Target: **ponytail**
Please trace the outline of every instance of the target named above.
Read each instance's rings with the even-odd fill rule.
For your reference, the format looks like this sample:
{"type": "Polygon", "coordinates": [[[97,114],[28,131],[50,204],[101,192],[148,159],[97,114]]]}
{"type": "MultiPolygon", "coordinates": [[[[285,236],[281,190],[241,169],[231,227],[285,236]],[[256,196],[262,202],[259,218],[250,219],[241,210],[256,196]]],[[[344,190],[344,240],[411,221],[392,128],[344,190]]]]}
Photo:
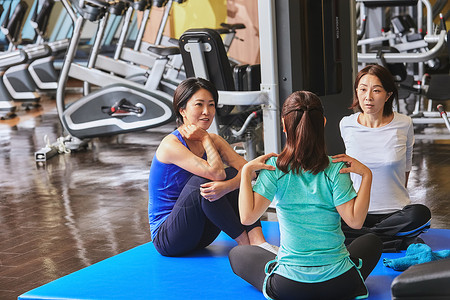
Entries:
{"type": "Polygon", "coordinates": [[[277,159],[277,167],[282,171],[287,173],[291,170],[298,175],[302,170],[309,171],[316,174],[324,170],[329,165],[329,160],[326,154],[324,131],[324,123],[323,108],[319,99],[314,93],[303,91],[297,91],[290,95],[286,100],[283,106],[282,115],[286,132],[286,143],[285,147],[277,159]]]}

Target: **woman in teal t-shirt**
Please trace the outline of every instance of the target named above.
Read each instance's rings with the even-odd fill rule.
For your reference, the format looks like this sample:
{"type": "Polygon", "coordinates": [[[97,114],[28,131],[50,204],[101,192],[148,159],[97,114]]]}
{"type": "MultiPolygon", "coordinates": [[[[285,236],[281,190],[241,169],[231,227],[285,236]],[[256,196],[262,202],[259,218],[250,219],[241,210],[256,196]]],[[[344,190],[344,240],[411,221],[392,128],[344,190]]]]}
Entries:
{"type": "Polygon", "coordinates": [[[314,93],[302,91],[292,93],[286,100],[282,109],[282,123],[286,138],[286,145],[280,155],[268,154],[260,157],[246,164],[242,170],[239,203],[240,216],[242,224],[250,224],[261,217],[272,201],[276,201],[277,215],[280,227],[280,248],[277,256],[259,247],[245,246],[238,246],[232,249],[229,255],[231,266],[236,274],[263,292],[267,299],[343,299],[366,298],[368,294],[364,282],[377,263],[381,255],[382,245],[378,237],[372,234],[361,236],[346,248],[344,244],[344,236],[341,229],[341,217],[351,228],[361,228],[368,210],[372,177],[371,171],[364,165],[355,159],[343,154],[330,157],[326,155],[324,132],[325,121],[321,101],[314,93]],[[362,177],[360,190],[356,194],[349,176],[350,172],[358,174],[362,177]],[[252,188],[252,177],[254,172],[261,170],[256,183],[252,188]]]}

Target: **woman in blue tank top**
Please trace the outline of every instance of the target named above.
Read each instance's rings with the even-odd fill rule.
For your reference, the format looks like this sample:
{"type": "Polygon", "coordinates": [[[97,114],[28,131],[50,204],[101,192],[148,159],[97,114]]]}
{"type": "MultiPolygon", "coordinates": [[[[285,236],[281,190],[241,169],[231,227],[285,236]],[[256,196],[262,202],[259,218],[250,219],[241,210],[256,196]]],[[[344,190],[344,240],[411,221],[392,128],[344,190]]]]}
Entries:
{"type": "Polygon", "coordinates": [[[188,78],[175,89],[173,104],[179,128],[163,139],[156,152],[151,165],[149,180],[149,218],[152,239],[155,247],[160,254],[167,256],[180,256],[205,247],[212,243],[222,230],[240,245],[258,245],[276,252],[276,247],[268,244],[263,236],[259,219],[245,227],[240,223],[237,200],[240,181],[240,170],[247,161],[236,153],[222,137],[206,132],[214,120],[218,98],[218,91],[209,81],[199,78],[188,78]]]}

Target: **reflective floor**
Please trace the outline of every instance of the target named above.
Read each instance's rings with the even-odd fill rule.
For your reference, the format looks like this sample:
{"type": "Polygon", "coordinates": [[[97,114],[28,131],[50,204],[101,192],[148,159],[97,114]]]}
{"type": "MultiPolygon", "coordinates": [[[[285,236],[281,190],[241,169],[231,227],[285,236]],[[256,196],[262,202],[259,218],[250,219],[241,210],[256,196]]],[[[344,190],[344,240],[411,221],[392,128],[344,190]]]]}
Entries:
{"type": "MultiPolygon", "coordinates": [[[[35,163],[34,152],[45,146],[45,137],[53,144],[61,134],[61,128],[53,100],[43,99],[41,108],[18,113],[19,117],[8,121],[0,121],[0,220],[0,299],[15,299],[22,293],[65,275],[139,245],[150,241],[147,213],[147,178],[153,154],[162,137],[175,128],[175,123],[151,130],[111,138],[93,139],[85,151],[55,156],[42,165],[35,163]]],[[[413,168],[410,179],[410,193],[414,202],[423,203],[431,208],[433,215],[432,228],[450,228],[450,136],[448,140],[438,141],[419,139],[415,146],[413,168]]],[[[264,217],[270,220],[277,219],[272,212],[264,217]]]]}

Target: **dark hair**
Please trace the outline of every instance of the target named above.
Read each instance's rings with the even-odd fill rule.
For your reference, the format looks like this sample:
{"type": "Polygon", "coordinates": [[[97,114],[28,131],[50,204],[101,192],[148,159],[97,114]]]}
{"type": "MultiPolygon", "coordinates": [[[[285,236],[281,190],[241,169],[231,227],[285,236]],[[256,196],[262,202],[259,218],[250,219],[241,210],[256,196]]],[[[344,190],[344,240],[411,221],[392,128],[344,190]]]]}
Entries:
{"type": "Polygon", "coordinates": [[[314,175],[324,170],[329,165],[329,159],[326,153],[324,126],[324,122],[323,107],[319,97],[313,93],[305,91],[296,91],[289,96],[285,101],[282,108],[281,116],[284,120],[286,132],[286,143],[284,148],[278,157],[277,162],[277,167],[285,173],[288,173],[290,169],[295,173],[299,174],[301,170],[311,171],[314,175]]]}
{"type": "Polygon", "coordinates": [[[393,114],[393,101],[398,98],[398,92],[396,84],[392,75],[389,70],[377,64],[372,64],[374,65],[369,65],[360,70],[356,77],[354,84],[353,93],[353,104],[348,108],[363,112],[359,102],[356,90],[362,77],[366,75],[372,75],[378,77],[383,87],[388,93],[392,93],[388,100],[385,102],[383,110],[383,116],[389,116],[393,114]]]}
{"type": "Polygon", "coordinates": [[[201,78],[188,78],[181,82],[177,87],[174,93],[173,100],[173,105],[174,111],[176,115],[177,124],[179,125],[183,124],[183,118],[180,113],[180,109],[185,109],[187,103],[195,93],[201,89],[204,89],[210,92],[213,98],[216,108],[218,101],[218,94],[217,90],[213,84],[209,81],[205,79],[201,78]]]}

